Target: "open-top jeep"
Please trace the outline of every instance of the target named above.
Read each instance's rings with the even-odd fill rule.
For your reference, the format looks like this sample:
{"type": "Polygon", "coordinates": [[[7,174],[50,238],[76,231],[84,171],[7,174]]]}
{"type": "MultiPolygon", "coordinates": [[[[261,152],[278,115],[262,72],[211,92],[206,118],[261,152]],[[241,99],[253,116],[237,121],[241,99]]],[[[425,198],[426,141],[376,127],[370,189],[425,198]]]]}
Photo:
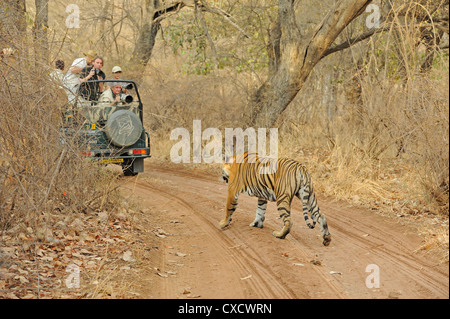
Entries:
{"type": "Polygon", "coordinates": [[[62,129],[66,135],[73,137],[82,150],[81,155],[107,164],[112,163],[121,165],[125,176],[133,176],[144,171],[144,159],[150,156],[150,136],[143,126],[143,106],[138,89],[134,81],[120,80],[103,80],[99,81],[88,81],[92,83],[96,82],[105,84],[120,83],[127,93],[121,95],[121,101],[107,101],[99,96],[97,101],[89,101],[79,98],[74,108],[73,122],[62,129]]]}

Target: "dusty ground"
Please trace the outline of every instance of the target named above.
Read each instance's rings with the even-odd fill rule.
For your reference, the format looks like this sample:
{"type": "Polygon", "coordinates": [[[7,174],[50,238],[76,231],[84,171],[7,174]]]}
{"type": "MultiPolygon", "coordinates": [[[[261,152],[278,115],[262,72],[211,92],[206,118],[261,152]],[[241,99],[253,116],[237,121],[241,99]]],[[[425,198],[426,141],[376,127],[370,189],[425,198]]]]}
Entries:
{"type": "Polygon", "coordinates": [[[227,185],[218,181],[218,176],[176,166],[162,166],[148,160],[144,173],[132,178],[124,178],[123,193],[138,200],[143,210],[135,219],[139,232],[135,239],[133,253],[136,263],[132,272],[124,273],[126,280],[132,283],[129,288],[139,298],[366,298],[449,298],[449,266],[430,253],[418,250],[423,240],[414,228],[402,225],[396,220],[362,209],[351,207],[319,196],[321,211],[326,214],[332,239],[330,246],[324,247],[321,242],[319,229],[308,230],[301,215],[300,201],[295,199],[293,203],[293,228],[284,241],[271,236],[272,231],[281,227],[275,204],[269,202],[264,229],[258,229],[247,226],[253,221],[256,208],[256,199],[242,194],[231,224],[226,230],[220,230],[218,224],[224,213],[227,185]],[[367,284],[375,284],[377,269],[379,274],[379,287],[368,288],[367,284]]]}

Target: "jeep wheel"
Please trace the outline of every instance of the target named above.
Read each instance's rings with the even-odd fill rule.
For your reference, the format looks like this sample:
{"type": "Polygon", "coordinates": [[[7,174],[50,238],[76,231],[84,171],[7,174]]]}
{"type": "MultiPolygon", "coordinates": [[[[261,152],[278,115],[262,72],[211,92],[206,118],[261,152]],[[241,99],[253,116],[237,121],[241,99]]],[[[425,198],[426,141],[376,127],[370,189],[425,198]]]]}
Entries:
{"type": "Polygon", "coordinates": [[[105,131],[106,135],[111,142],[113,144],[119,147],[127,147],[137,142],[140,137],[142,133],[143,127],[141,122],[138,116],[132,112],[128,110],[118,110],[111,115],[107,122],[105,126],[105,131]]]}
{"type": "Polygon", "coordinates": [[[127,160],[123,163],[122,164],[122,170],[124,174],[124,176],[135,176],[139,173],[134,171],[134,161],[132,160],[127,160]]]}
{"type": "Polygon", "coordinates": [[[134,176],[138,175],[138,173],[133,171],[132,165],[130,165],[126,167],[121,168],[123,169],[124,176],[134,176]]]}

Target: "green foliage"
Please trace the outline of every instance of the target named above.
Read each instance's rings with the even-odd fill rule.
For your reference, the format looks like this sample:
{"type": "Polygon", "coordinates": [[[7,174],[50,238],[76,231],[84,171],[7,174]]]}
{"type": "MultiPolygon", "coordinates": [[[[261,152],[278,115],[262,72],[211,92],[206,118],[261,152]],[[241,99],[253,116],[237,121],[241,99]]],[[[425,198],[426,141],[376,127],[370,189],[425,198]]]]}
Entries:
{"type": "Polygon", "coordinates": [[[186,56],[186,61],[183,67],[183,72],[190,74],[208,75],[215,67],[219,69],[230,69],[239,72],[249,71],[256,72],[266,69],[268,65],[267,45],[268,41],[268,32],[271,27],[276,16],[276,5],[264,5],[259,3],[246,6],[237,6],[230,12],[237,24],[243,28],[249,37],[245,36],[239,31],[226,19],[221,16],[209,13],[204,13],[205,20],[209,34],[217,52],[216,61],[209,44],[204,29],[196,17],[194,11],[186,11],[177,15],[174,19],[164,22],[164,42],[171,47],[174,53],[186,56]]]}

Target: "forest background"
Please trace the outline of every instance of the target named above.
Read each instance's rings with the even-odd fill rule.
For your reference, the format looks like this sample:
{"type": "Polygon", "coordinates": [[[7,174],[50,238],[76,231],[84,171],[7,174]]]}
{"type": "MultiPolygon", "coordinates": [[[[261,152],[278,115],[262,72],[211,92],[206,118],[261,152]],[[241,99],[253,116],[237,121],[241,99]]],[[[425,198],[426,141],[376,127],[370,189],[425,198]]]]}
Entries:
{"type": "MultiPolygon", "coordinates": [[[[57,59],[65,60],[66,69],[87,50],[94,50],[105,59],[104,71],[110,77],[113,65],[121,65],[124,77],[138,82],[145,106],[145,125],[152,137],[152,160],[170,161],[171,131],[179,126],[191,130],[193,120],[202,120],[202,128],[275,127],[279,129],[279,155],[292,157],[307,165],[315,181],[317,192],[399,217],[415,219],[430,218],[436,226],[422,229],[428,239],[426,247],[448,246],[449,144],[449,120],[448,1],[438,0],[343,1],[229,0],[192,1],[84,0],[73,1],[53,0],[5,0],[0,4],[0,83],[0,230],[11,230],[18,225],[38,227],[44,211],[58,212],[114,209],[117,205],[117,176],[81,159],[74,145],[62,145],[59,141],[60,111],[66,99],[48,77],[57,59]]],[[[190,165],[218,171],[217,165],[190,165]]]]}

